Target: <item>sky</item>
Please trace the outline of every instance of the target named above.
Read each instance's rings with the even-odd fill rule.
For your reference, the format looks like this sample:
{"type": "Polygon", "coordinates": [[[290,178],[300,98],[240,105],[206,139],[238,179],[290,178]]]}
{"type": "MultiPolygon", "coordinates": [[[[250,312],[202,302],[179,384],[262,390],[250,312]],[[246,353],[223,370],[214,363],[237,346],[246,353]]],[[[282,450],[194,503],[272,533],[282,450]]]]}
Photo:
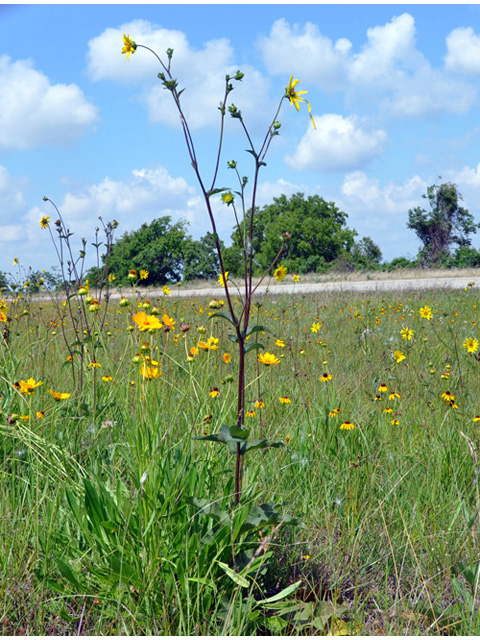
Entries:
{"type": "MultiPolygon", "coordinates": [[[[140,48],[128,58],[121,54],[123,33],[154,50],[164,61],[166,48],[173,48],[172,73],[183,89],[182,106],[191,130],[202,179],[211,184],[219,136],[219,104],[223,95],[225,74],[245,73],[229,98],[240,109],[253,144],[259,147],[280,103],[280,135],[273,140],[260,175],[256,204],[266,205],[282,194],[318,195],[348,214],[347,225],[380,245],[385,260],[416,256],[420,243],[414,232],[406,227],[409,209],[429,204],[422,198],[430,184],[449,181],[457,184],[465,206],[480,223],[480,5],[310,4],[168,4],[40,5],[0,5],[0,271],[15,274],[15,257],[23,269],[50,269],[58,263],[50,231],[38,225],[43,215],[58,219],[52,203],[42,201],[45,195],[55,203],[72,234],[71,243],[77,256],[82,237],[87,239],[87,265],[95,264],[94,233],[102,222],[118,220],[117,238],[163,215],[188,222],[188,233],[197,240],[211,228],[172,99],[156,77],[161,67],[153,54],[140,48]],[[306,102],[298,110],[282,97],[292,74],[310,105],[317,129],[312,127],[306,102]]],[[[226,161],[236,160],[240,175],[252,177],[253,164],[239,120],[227,118],[217,186],[239,189],[226,161]]],[[[216,198],[212,201],[219,233],[228,245],[235,222],[232,209],[216,198]]],[[[472,244],[479,249],[479,235],[472,244]]]]}

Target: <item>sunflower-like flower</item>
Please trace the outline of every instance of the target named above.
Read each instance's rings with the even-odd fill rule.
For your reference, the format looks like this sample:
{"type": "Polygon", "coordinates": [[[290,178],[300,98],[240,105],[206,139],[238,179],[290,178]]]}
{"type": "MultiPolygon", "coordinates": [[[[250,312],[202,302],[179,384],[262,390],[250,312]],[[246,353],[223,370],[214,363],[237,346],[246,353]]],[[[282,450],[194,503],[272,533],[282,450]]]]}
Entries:
{"type": "Polygon", "coordinates": [[[48,228],[50,217],[50,216],[43,215],[41,219],[39,225],[41,229],[45,229],[48,228]]]}
{"type": "Polygon", "coordinates": [[[122,54],[127,54],[127,59],[129,59],[130,54],[135,52],[137,47],[136,43],[127,35],[123,34],[123,41],[124,45],[122,49],[122,54]]]}
{"type": "Polygon", "coordinates": [[[267,366],[275,365],[280,363],[280,359],[275,356],[274,354],[267,352],[263,353],[258,354],[258,361],[266,365],[267,366]]]}
{"type": "Polygon", "coordinates": [[[59,401],[68,399],[72,396],[71,395],[70,393],[62,392],[56,392],[51,389],[47,390],[53,398],[54,400],[59,401]]]}
{"type": "Polygon", "coordinates": [[[301,95],[309,92],[307,91],[297,91],[296,87],[301,81],[297,79],[293,80],[293,74],[290,78],[289,84],[286,88],[285,98],[289,98],[290,104],[294,105],[298,112],[300,107],[299,103],[304,102],[307,104],[311,120],[314,127],[316,130],[316,125],[312,115],[311,114],[311,106],[308,100],[301,95]]]}

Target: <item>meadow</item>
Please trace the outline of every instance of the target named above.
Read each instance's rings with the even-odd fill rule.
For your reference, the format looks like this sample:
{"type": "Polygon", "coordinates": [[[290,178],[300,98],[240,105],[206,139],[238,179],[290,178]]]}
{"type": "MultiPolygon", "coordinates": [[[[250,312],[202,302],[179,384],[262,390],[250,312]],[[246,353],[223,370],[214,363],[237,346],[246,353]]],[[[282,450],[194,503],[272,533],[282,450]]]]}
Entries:
{"type": "Polygon", "coordinates": [[[216,303],[200,296],[190,299],[138,289],[95,310],[79,294],[68,301],[4,296],[1,312],[0,461],[0,626],[3,635],[478,635],[479,539],[478,513],[480,508],[478,452],[480,444],[478,293],[473,285],[461,291],[433,290],[362,295],[341,293],[256,297],[250,311],[252,324],[263,328],[249,338],[258,345],[247,354],[245,429],[240,436],[221,430],[236,420],[236,347],[221,316],[221,288],[216,303]],[[242,496],[234,505],[234,450],[239,441],[244,448],[242,496]]]}

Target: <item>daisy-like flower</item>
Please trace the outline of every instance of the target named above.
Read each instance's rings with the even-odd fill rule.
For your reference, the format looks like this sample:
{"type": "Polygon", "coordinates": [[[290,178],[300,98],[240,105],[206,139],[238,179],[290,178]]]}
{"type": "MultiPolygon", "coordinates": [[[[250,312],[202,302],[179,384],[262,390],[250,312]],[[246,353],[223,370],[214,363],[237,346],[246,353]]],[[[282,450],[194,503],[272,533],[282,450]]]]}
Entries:
{"type": "Polygon", "coordinates": [[[108,282],[111,283],[115,281],[116,279],[116,278],[115,274],[111,273],[108,276],[108,282]]]}
{"type": "Polygon", "coordinates": [[[159,319],[154,315],[147,315],[144,311],[140,311],[132,317],[133,320],[137,325],[140,331],[153,330],[159,329],[163,326],[159,319]]]}
{"type": "Polygon", "coordinates": [[[407,327],[403,327],[400,332],[401,336],[404,340],[409,341],[413,340],[414,335],[414,331],[411,329],[407,327]]]}
{"type": "Polygon", "coordinates": [[[50,217],[45,215],[41,218],[39,225],[41,229],[45,229],[48,228],[50,217]]]}
{"type": "Polygon", "coordinates": [[[247,416],[245,417],[254,417],[256,416],[256,412],[253,410],[248,410],[245,415],[247,416]]]}
{"type": "Polygon", "coordinates": [[[54,400],[59,401],[68,399],[72,396],[71,395],[70,393],[60,392],[55,392],[51,389],[48,390],[50,394],[54,399],[54,400]]]}
{"type": "Polygon", "coordinates": [[[388,388],[386,384],[385,383],[381,383],[378,388],[379,393],[386,393],[388,390],[388,388]]]}
{"type": "Polygon", "coordinates": [[[478,339],[467,338],[464,343],[463,346],[468,352],[469,353],[475,353],[477,352],[479,347],[479,343],[478,339]]]}
{"type": "Polygon", "coordinates": [[[205,350],[216,350],[218,349],[218,345],[219,339],[212,336],[211,337],[206,340],[208,341],[201,341],[198,343],[198,347],[205,350]]]}
{"type": "Polygon", "coordinates": [[[273,274],[276,280],[280,282],[284,280],[284,279],[287,274],[287,270],[285,266],[281,265],[275,270],[273,274]]]}
{"type": "Polygon", "coordinates": [[[398,363],[399,363],[407,358],[406,357],[404,353],[398,350],[395,350],[393,355],[393,359],[398,363]]]}
{"type": "Polygon", "coordinates": [[[108,375],[105,375],[102,377],[102,381],[107,382],[111,382],[113,380],[112,376],[108,375]]]}
{"type": "Polygon", "coordinates": [[[93,361],[88,364],[88,368],[101,368],[102,366],[101,364],[95,361],[93,361]]]}
{"type": "Polygon", "coordinates": [[[311,332],[316,333],[321,329],[321,324],[318,322],[314,322],[311,327],[311,332]]]}
{"type": "Polygon", "coordinates": [[[285,396],[279,398],[280,403],[285,404],[291,404],[291,399],[285,396]]]}
{"type": "Polygon", "coordinates": [[[153,363],[148,364],[145,362],[140,368],[140,372],[144,379],[149,379],[149,380],[158,378],[162,375],[162,371],[156,366],[149,366],[153,363]]]}
{"type": "Polygon", "coordinates": [[[277,339],[275,343],[275,345],[281,348],[285,348],[285,344],[283,340],[277,339]]]}
{"type": "Polygon", "coordinates": [[[263,400],[260,398],[255,402],[254,407],[257,409],[263,409],[265,408],[265,404],[263,400]]]}
{"type": "Polygon", "coordinates": [[[340,408],[336,408],[329,412],[328,416],[332,418],[337,417],[342,410],[340,408]]]}
{"type": "Polygon", "coordinates": [[[164,324],[166,329],[170,330],[174,330],[175,328],[175,323],[174,319],[170,317],[166,314],[162,315],[162,320],[164,324]]]}
{"type": "Polygon", "coordinates": [[[447,391],[440,395],[447,403],[453,402],[455,399],[455,398],[454,394],[453,394],[448,391],[447,391]]]}
{"type": "Polygon", "coordinates": [[[332,380],[332,374],[324,373],[320,376],[319,380],[323,382],[327,382],[331,380],[332,380]]]}
{"type": "Polygon", "coordinates": [[[229,363],[231,362],[231,357],[229,353],[224,353],[222,357],[223,357],[224,362],[228,364],[229,363]]]}
{"type": "Polygon", "coordinates": [[[400,399],[401,397],[401,395],[397,392],[393,392],[395,391],[391,392],[390,391],[389,397],[388,395],[389,400],[400,399]]]}
{"type": "Polygon", "coordinates": [[[170,295],[171,292],[169,287],[167,286],[169,285],[164,285],[162,289],[164,295],[170,295]]]}
{"type": "Polygon", "coordinates": [[[433,316],[431,308],[427,306],[422,307],[424,308],[420,308],[420,317],[431,321],[433,316]]]}
{"type": "Polygon", "coordinates": [[[218,282],[221,286],[225,286],[225,282],[229,279],[228,278],[230,272],[226,270],[224,274],[220,273],[219,277],[218,278],[218,282]]]}
{"type": "Polygon", "coordinates": [[[289,433],[285,438],[285,444],[288,446],[291,440],[291,436],[289,433]]]}
{"type": "Polygon", "coordinates": [[[473,422],[480,422],[480,415],[476,415],[473,419],[473,422]]]}
{"type": "Polygon", "coordinates": [[[397,426],[401,423],[400,422],[398,419],[392,419],[391,422],[392,425],[397,426]]]}
{"type": "Polygon", "coordinates": [[[27,380],[28,381],[22,380],[18,383],[19,392],[26,395],[32,395],[37,387],[43,384],[43,381],[37,381],[32,377],[27,380]]]}
{"type": "Polygon", "coordinates": [[[342,423],[339,428],[343,430],[351,430],[355,428],[355,425],[349,421],[346,421],[342,423]]]}
{"type": "Polygon", "coordinates": [[[300,282],[300,276],[296,274],[294,275],[293,276],[293,281],[296,282],[300,282]]]}
{"type": "Polygon", "coordinates": [[[280,363],[280,359],[275,356],[274,354],[267,352],[263,353],[258,354],[258,361],[261,362],[267,366],[275,365],[280,363]]]}
{"type": "Polygon", "coordinates": [[[209,395],[214,399],[220,394],[219,390],[216,386],[209,391],[209,395]]]}
{"type": "Polygon", "coordinates": [[[221,198],[223,203],[229,205],[233,203],[234,201],[234,195],[230,192],[226,192],[222,194],[221,198]]]}
{"type": "Polygon", "coordinates": [[[300,107],[299,103],[304,101],[307,105],[311,120],[315,129],[316,125],[312,115],[311,114],[311,107],[309,101],[304,98],[302,94],[308,93],[308,91],[300,91],[296,90],[296,86],[301,82],[297,79],[293,80],[293,74],[290,78],[289,84],[286,88],[285,98],[289,99],[290,103],[294,105],[298,112],[300,107]]]}
{"type": "Polygon", "coordinates": [[[140,278],[141,280],[145,280],[148,278],[149,274],[148,270],[142,269],[140,271],[140,278]]]}
{"type": "Polygon", "coordinates": [[[127,54],[127,59],[129,59],[130,54],[134,53],[136,50],[137,46],[135,42],[127,35],[123,34],[123,43],[124,45],[122,49],[122,54],[127,54]]]}

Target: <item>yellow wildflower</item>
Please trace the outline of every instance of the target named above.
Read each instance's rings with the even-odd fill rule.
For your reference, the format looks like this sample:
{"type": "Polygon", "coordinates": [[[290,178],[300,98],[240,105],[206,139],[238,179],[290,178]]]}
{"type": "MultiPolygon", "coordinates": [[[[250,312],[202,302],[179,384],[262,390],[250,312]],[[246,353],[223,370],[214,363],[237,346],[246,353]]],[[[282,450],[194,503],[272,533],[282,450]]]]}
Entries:
{"type": "Polygon", "coordinates": [[[262,353],[258,354],[258,361],[261,362],[267,366],[275,365],[280,363],[280,359],[278,358],[273,354],[268,352],[264,352],[266,353],[262,353]]]}
{"type": "Polygon", "coordinates": [[[135,52],[137,47],[136,43],[127,35],[123,34],[123,43],[124,45],[122,49],[122,54],[127,54],[127,59],[129,59],[130,54],[135,52]]]}
{"type": "Polygon", "coordinates": [[[289,84],[286,88],[285,98],[289,99],[290,104],[294,104],[298,112],[300,107],[298,103],[303,102],[307,104],[312,123],[316,130],[316,125],[312,115],[311,114],[311,107],[309,101],[305,99],[302,95],[308,93],[308,91],[297,91],[295,86],[301,82],[297,79],[293,80],[293,74],[290,78],[289,84]]]}

